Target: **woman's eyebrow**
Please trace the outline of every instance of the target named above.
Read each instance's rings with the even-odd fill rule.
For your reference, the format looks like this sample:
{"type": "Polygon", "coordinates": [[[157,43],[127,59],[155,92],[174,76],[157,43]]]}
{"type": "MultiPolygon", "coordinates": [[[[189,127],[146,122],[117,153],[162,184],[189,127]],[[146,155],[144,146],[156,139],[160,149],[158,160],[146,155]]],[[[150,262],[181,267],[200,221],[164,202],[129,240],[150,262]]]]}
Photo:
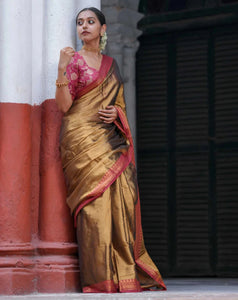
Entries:
{"type": "MultiPolygon", "coordinates": [[[[85,19],[97,19],[94,17],[88,17],[85,19]]],[[[78,18],[77,21],[81,20],[85,20],[82,18],[78,18]]]]}

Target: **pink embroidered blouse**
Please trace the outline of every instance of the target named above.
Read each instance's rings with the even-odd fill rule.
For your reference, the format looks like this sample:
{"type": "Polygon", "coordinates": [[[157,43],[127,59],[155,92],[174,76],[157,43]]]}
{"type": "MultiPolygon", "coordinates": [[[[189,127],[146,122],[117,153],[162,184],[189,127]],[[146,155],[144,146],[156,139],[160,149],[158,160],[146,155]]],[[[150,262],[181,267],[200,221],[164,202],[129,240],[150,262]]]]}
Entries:
{"type": "Polygon", "coordinates": [[[81,55],[77,52],[75,52],[75,54],[72,58],[66,70],[67,76],[67,78],[69,81],[68,87],[71,94],[73,100],[77,99],[77,95],[80,91],[80,90],[94,81],[98,78],[99,74],[99,70],[98,70],[87,65],[87,64],[85,60],[82,55],[81,55]]]}

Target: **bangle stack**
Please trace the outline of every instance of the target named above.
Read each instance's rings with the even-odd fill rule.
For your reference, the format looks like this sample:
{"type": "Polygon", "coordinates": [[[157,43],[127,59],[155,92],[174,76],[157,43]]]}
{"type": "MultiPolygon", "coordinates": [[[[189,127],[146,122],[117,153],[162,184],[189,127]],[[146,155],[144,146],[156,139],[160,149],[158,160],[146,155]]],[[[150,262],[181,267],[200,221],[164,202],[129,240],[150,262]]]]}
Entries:
{"type": "Polygon", "coordinates": [[[58,82],[58,81],[57,79],[55,85],[60,88],[60,87],[64,86],[68,86],[69,81],[68,80],[65,82],[58,82]]]}

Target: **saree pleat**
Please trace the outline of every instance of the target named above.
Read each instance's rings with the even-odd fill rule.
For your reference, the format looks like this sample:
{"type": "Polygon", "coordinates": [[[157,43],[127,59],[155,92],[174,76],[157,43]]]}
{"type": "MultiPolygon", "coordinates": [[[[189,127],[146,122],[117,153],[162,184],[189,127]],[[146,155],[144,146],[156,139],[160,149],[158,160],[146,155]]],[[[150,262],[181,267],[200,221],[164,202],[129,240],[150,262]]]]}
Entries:
{"type": "Polygon", "coordinates": [[[147,252],[144,245],[140,216],[140,204],[137,183],[132,139],[125,112],[125,106],[123,92],[123,87],[116,64],[104,56],[104,68],[101,72],[102,81],[95,82],[84,90],[78,99],[74,101],[72,107],[65,115],[63,119],[61,134],[61,153],[63,166],[67,187],[67,202],[74,216],[77,227],[77,236],[79,247],[79,256],[82,292],[135,292],[152,287],[160,289],[166,289],[160,274],[147,252]],[[114,104],[118,112],[118,120],[111,124],[106,124],[101,121],[98,115],[98,109],[114,104]]]}

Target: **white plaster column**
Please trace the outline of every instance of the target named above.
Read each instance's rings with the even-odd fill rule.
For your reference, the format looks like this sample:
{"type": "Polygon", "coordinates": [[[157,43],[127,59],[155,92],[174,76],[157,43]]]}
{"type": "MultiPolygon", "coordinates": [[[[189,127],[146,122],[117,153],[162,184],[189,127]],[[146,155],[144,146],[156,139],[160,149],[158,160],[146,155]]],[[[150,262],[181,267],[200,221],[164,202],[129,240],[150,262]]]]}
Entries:
{"type": "Polygon", "coordinates": [[[27,0],[1,0],[0,3],[0,58],[1,65],[0,94],[0,102],[21,103],[31,103],[31,58],[32,54],[31,35],[31,1],[27,0]]]}
{"type": "Polygon", "coordinates": [[[68,1],[60,0],[39,0],[35,1],[27,0],[0,0],[0,25],[0,58],[2,73],[0,84],[0,102],[6,102],[17,103],[40,104],[46,99],[54,98],[55,90],[55,79],[57,75],[57,67],[60,49],[66,46],[76,47],[74,15],[78,6],[78,2],[82,3],[84,1],[72,0],[68,1]]]}
{"type": "Polygon", "coordinates": [[[31,67],[32,77],[32,100],[33,104],[39,104],[45,100],[45,96],[43,92],[44,91],[43,87],[44,79],[43,60],[43,56],[44,32],[44,0],[38,0],[36,1],[32,1],[32,13],[31,17],[32,31],[31,39],[32,55],[31,67]]]}
{"type": "MultiPolygon", "coordinates": [[[[42,19],[43,37],[42,51],[43,63],[43,68],[42,73],[44,82],[43,85],[43,90],[40,96],[41,100],[50,99],[55,98],[55,82],[57,75],[57,68],[59,59],[60,51],[63,47],[70,46],[74,48],[76,43],[74,31],[75,29],[73,17],[75,10],[75,3],[73,0],[69,1],[59,0],[44,0],[44,14],[42,19]]],[[[34,74],[35,80],[40,77],[38,74],[34,74]]],[[[37,34],[37,28],[36,31],[37,34]]]]}

